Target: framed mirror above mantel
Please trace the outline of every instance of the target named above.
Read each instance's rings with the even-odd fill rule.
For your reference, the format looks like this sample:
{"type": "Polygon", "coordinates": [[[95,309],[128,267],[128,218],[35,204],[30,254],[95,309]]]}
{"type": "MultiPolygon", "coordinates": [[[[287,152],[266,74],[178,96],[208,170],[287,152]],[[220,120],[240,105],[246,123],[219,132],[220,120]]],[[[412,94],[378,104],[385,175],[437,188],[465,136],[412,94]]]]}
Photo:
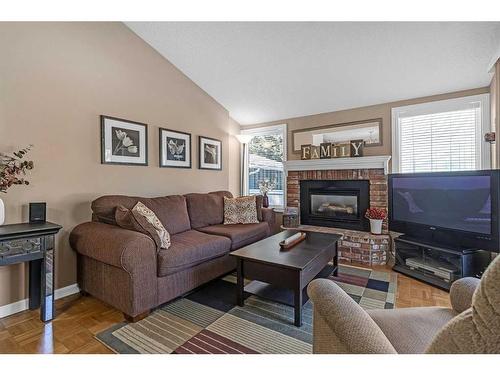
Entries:
{"type": "Polygon", "coordinates": [[[293,130],[292,133],[292,153],[301,154],[301,146],[310,144],[318,146],[322,143],[344,143],[353,140],[357,140],[361,139],[365,141],[364,147],[380,146],[383,144],[382,133],[382,118],[336,124],[293,130]]]}

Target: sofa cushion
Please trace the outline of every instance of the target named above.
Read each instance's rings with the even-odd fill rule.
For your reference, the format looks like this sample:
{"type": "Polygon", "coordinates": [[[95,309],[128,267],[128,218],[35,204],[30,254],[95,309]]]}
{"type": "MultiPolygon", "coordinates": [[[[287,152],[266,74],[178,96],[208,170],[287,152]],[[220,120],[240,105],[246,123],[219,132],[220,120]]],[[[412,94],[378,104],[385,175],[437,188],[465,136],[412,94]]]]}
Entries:
{"type": "Polygon", "coordinates": [[[242,247],[262,239],[268,236],[270,231],[267,223],[261,222],[262,223],[250,224],[236,224],[222,225],[224,224],[210,226],[197,229],[201,232],[227,237],[231,240],[231,250],[235,250],[242,247]]]}
{"type": "Polygon", "coordinates": [[[195,229],[198,228],[222,223],[224,218],[224,208],[223,197],[232,197],[231,193],[227,191],[218,191],[206,194],[196,193],[186,194],[185,197],[187,202],[187,206],[191,223],[191,227],[195,229]]]}
{"type": "Polygon", "coordinates": [[[231,247],[231,241],[227,238],[220,236],[211,235],[194,230],[191,230],[171,236],[171,245],[169,249],[165,250],[161,249],[158,253],[158,276],[161,277],[175,273],[223,255],[229,252],[231,247]]]}
{"type": "Polygon", "coordinates": [[[115,216],[116,207],[121,205],[130,210],[140,201],[147,207],[152,210],[164,226],[167,231],[172,235],[178,233],[192,229],[191,228],[185,197],[177,195],[153,198],[147,198],[118,195],[110,195],[100,197],[92,202],[91,206],[94,216],[98,221],[116,225],[115,216]]]}
{"type": "Polygon", "coordinates": [[[263,215],[262,211],[263,207],[263,196],[261,195],[257,195],[255,196],[256,200],[257,216],[259,222],[263,221],[263,215]]]}

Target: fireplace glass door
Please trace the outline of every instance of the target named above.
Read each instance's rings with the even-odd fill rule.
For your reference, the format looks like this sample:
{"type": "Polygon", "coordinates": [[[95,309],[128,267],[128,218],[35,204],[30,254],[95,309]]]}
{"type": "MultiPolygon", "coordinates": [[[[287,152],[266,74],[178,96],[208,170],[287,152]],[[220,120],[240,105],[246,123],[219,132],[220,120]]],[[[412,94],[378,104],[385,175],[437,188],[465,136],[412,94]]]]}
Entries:
{"type": "Polygon", "coordinates": [[[370,204],[369,193],[370,184],[368,180],[300,180],[300,218],[301,224],[308,225],[332,227],[365,231],[369,230],[369,221],[363,216],[370,204]]]}
{"type": "Polygon", "coordinates": [[[359,215],[358,208],[358,194],[341,194],[337,193],[333,194],[322,194],[313,192],[310,196],[311,215],[350,220],[354,219],[358,219],[359,215]]]}

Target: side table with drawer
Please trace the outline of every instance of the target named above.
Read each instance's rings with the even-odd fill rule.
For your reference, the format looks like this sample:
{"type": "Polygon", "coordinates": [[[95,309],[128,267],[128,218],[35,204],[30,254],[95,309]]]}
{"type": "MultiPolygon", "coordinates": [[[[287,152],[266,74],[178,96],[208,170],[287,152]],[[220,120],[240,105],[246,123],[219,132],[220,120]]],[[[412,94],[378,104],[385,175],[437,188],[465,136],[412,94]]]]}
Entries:
{"type": "Polygon", "coordinates": [[[41,223],[28,223],[12,224],[0,226],[0,266],[29,262],[29,309],[33,310],[40,307],[40,317],[43,322],[51,321],[54,316],[54,295],[55,287],[54,283],[55,265],[55,236],[62,227],[60,225],[48,222],[41,223]]]}

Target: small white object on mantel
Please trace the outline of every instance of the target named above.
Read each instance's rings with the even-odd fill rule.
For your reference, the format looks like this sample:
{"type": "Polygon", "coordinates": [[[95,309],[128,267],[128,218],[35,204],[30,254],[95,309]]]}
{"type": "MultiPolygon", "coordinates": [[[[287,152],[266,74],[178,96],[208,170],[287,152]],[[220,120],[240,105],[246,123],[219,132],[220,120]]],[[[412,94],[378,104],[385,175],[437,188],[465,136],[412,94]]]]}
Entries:
{"type": "Polygon", "coordinates": [[[385,174],[389,174],[389,162],[392,156],[388,155],[384,155],[380,156],[373,156],[353,157],[339,158],[319,159],[297,160],[291,160],[284,162],[285,175],[289,171],[326,170],[362,169],[384,169],[385,174]]]}

